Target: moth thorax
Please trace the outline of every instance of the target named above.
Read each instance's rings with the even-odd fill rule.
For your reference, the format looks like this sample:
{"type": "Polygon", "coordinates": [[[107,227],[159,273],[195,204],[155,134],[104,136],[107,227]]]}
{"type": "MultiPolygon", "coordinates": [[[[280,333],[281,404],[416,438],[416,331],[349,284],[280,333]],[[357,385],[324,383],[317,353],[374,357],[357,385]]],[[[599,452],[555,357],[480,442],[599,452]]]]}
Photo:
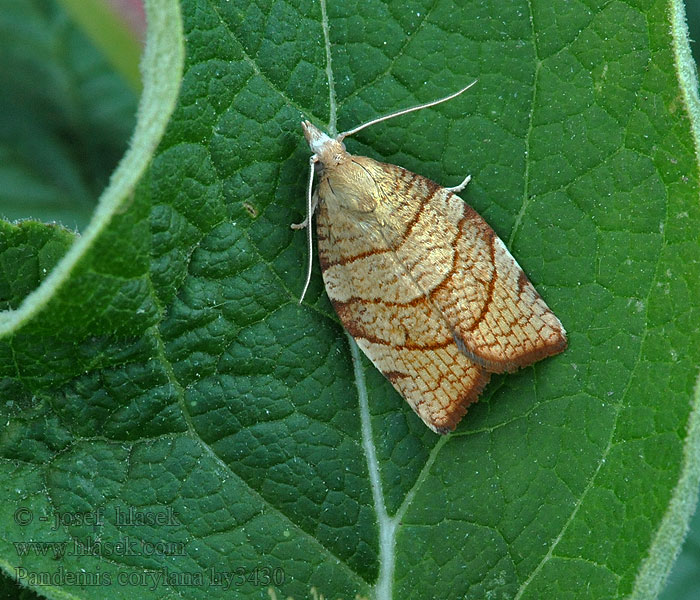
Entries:
{"type": "Polygon", "coordinates": [[[356,213],[356,217],[361,218],[363,214],[368,215],[377,209],[377,198],[381,196],[381,192],[375,179],[370,172],[354,159],[358,158],[346,154],[338,165],[323,163],[323,178],[328,185],[328,190],[334,201],[339,208],[356,213]]]}
{"type": "Polygon", "coordinates": [[[347,156],[347,153],[344,144],[335,139],[331,138],[308,121],[303,121],[302,126],[305,137],[312,151],[325,166],[337,165],[344,161],[347,156]]]}

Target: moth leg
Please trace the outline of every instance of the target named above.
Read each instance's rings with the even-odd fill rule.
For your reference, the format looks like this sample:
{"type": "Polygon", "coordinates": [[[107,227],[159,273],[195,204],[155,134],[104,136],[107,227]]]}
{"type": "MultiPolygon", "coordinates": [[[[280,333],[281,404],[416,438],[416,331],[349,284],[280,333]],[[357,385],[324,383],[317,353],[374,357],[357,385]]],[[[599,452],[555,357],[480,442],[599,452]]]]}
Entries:
{"type": "Polygon", "coordinates": [[[311,214],[306,217],[301,223],[293,223],[289,226],[293,229],[296,230],[304,229],[309,226],[310,216],[314,214],[319,202],[318,195],[314,190],[312,197],[311,210],[311,214]]]}
{"type": "Polygon", "coordinates": [[[463,190],[471,180],[471,175],[467,175],[463,181],[458,185],[453,187],[446,187],[445,189],[453,193],[457,193],[463,190]]]}

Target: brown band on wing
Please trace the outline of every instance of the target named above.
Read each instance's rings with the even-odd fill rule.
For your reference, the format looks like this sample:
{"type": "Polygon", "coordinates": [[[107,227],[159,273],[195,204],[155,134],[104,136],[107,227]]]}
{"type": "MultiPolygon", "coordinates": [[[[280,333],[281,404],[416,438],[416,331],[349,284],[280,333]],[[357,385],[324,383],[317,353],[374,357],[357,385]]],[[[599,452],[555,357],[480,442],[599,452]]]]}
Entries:
{"type": "Polygon", "coordinates": [[[442,435],[448,434],[454,430],[461,419],[466,413],[469,406],[478,401],[479,396],[490,379],[490,373],[483,369],[478,380],[472,382],[472,386],[467,390],[454,402],[454,408],[450,411],[446,412],[444,418],[434,418],[432,423],[434,431],[442,435]]]}
{"type": "MultiPolygon", "coordinates": [[[[495,283],[498,276],[497,269],[493,269],[491,277],[488,284],[486,299],[481,309],[480,313],[469,327],[468,330],[472,331],[478,327],[483,320],[490,309],[494,294],[495,283]]],[[[494,245],[495,233],[490,228],[486,233],[488,237],[490,256],[492,264],[495,264],[495,250],[494,245]]],[[[455,251],[456,255],[459,251],[455,251]]]]}
{"type": "MultiPolygon", "coordinates": [[[[364,323],[360,320],[362,305],[373,304],[372,300],[360,300],[345,302],[331,300],[337,313],[348,332],[356,339],[361,338],[371,343],[384,346],[400,348],[411,350],[436,350],[445,348],[454,343],[453,335],[445,329],[445,334],[430,339],[423,342],[410,339],[410,333],[404,328],[405,337],[399,343],[379,336],[373,333],[379,331],[374,322],[364,323]]],[[[421,307],[428,314],[431,310],[425,298],[419,298],[421,307]]],[[[380,304],[389,309],[398,307],[389,302],[377,301],[376,304],[380,304]]],[[[394,312],[393,316],[394,322],[394,329],[400,329],[400,324],[395,321],[399,318],[394,312]]]]}
{"type": "Polygon", "coordinates": [[[410,377],[405,373],[398,371],[387,371],[382,374],[393,384],[394,384],[403,378],[410,377]]]}
{"type": "Polygon", "coordinates": [[[401,235],[401,243],[394,249],[397,250],[401,244],[405,243],[426,207],[441,188],[435,183],[428,179],[424,179],[429,189],[428,194],[421,197],[418,208],[411,219],[410,219],[401,235]]]}
{"type": "MultiPolygon", "coordinates": [[[[518,296],[522,295],[523,292],[526,286],[531,285],[530,281],[524,271],[521,270],[518,279],[518,296]]],[[[538,295],[539,297],[539,292],[538,295]]]]}
{"type": "Polygon", "coordinates": [[[403,348],[377,347],[363,340],[357,340],[361,347],[397,390],[401,393],[421,419],[434,431],[443,434],[453,430],[470,404],[477,401],[480,393],[490,378],[490,373],[470,361],[453,345],[437,351],[413,351],[403,348]]]}
{"type": "MultiPolygon", "coordinates": [[[[421,294],[405,302],[399,302],[378,297],[370,298],[359,296],[353,296],[344,301],[335,302],[337,310],[344,305],[353,303],[366,304],[382,304],[388,307],[415,306],[427,300],[432,301],[434,296],[444,289],[457,271],[460,265],[459,253],[455,251],[452,256],[452,264],[449,270],[442,279],[431,288],[426,290],[420,290],[421,294]]],[[[401,246],[408,239],[408,233],[402,240],[398,248],[386,248],[372,252],[367,252],[347,258],[343,258],[332,263],[322,263],[322,269],[325,270],[329,267],[339,265],[344,266],[359,259],[372,257],[381,254],[393,253],[397,254],[401,246]]],[[[459,223],[455,240],[455,246],[463,235],[462,225],[471,217],[466,215],[459,223]]],[[[403,268],[402,263],[397,259],[397,267],[403,268]]],[[[414,226],[415,222],[408,227],[407,232],[414,226]]],[[[404,273],[411,278],[411,272],[404,273]]],[[[422,204],[417,215],[422,209],[422,204]]],[[[493,256],[493,247],[491,251],[493,256]]]]}
{"type": "MultiPolygon", "coordinates": [[[[412,188],[415,181],[421,179],[427,184],[429,191],[427,195],[422,196],[419,204],[413,215],[406,225],[403,232],[400,233],[400,243],[394,248],[382,248],[364,251],[356,254],[343,256],[333,261],[324,260],[321,266],[325,269],[336,265],[345,266],[357,261],[370,257],[396,250],[407,242],[415,225],[419,220],[425,208],[429,203],[437,192],[442,188],[430,180],[421,177],[415,174],[410,173],[412,176],[408,184],[408,190],[412,188]]],[[[326,241],[327,237],[317,233],[318,240],[326,241]]],[[[410,174],[407,170],[405,174],[410,174]]],[[[401,183],[406,185],[406,181],[401,183]]],[[[405,189],[404,194],[408,192],[405,189]]]]}

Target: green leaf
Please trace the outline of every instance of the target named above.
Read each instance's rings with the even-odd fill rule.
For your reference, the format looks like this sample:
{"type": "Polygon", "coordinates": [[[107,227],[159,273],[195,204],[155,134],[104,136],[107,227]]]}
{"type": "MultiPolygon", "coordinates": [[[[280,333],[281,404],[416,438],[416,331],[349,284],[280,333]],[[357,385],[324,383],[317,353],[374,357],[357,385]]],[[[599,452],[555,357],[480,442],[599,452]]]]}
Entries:
{"type": "Polygon", "coordinates": [[[0,306],[6,311],[18,308],[27,295],[37,287],[54,268],[75,240],[75,235],[59,226],[26,221],[13,225],[0,221],[0,279],[0,306]]]}
{"type": "Polygon", "coordinates": [[[136,98],[134,92],[126,87],[122,78],[114,72],[101,54],[95,51],[86,37],[69,19],[65,12],[49,0],[0,0],[0,105],[0,217],[9,219],[32,218],[48,221],[56,220],[71,228],[86,226],[95,207],[95,201],[107,184],[116,164],[127,148],[127,142],[135,122],[136,98]]]}
{"type": "MultiPolygon", "coordinates": [[[[41,242],[19,244],[19,267],[0,272],[9,308],[0,319],[0,378],[6,401],[1,403],[3,570],[44,595],[104,598],[104,589],[123,597],[160,598],[164,596],[336,598],[653,598],[663,584],[695,503],[698,480],[698,398],[694,395],[699,357],[700,267],[696,87],[679,6],[669,13],[667,3],[572,3],[345,2],[325,3],[151,0],[143,95],[135,136],[87,228],[44,280],[35,267],[41,242]],[[570,346],[566,353],[514,374],[496,377],[453,435],[441,438],[428,431],[343,332],[325,295],[317,268],[305,304],[298,306],[306,257],[304,236],[288,228],[303,217],[308,155],[298,125],[303,115],[332,132],[457,90],[478,77],[478,85],[458,100],[372,127],[347,142],[350,150],[392,162],[451,186],[473,174],[464,197],[493,225],[568,330],[570,346]],[[29,541],[81,544],[92,552],[51,556],[61,546],[26,546],[29,541]]],[[[11,227],[0,231],[4,249],[20,234],[11,227]]]]}

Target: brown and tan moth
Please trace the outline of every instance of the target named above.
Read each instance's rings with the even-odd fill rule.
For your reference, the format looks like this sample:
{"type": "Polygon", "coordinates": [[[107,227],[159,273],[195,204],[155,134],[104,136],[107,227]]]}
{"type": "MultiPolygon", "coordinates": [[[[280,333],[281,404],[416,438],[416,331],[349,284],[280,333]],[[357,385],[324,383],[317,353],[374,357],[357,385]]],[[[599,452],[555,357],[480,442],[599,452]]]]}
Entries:
{"type": "Polygon", "coordinates": [[[400,167],[347,153],[342,140],[375,123],[450,100],[470,88],[475,82],[460,91],[432,102],[405,109],[371,121],[331,138],[306,120],[301,124],[312,153],[307,194],[307,220],[293,228],[309,227],[309,267],[303,297],[310,281],[312,248],[310,222],[317,208],[318,253],[326,290],[344,326],[373,364],[383,373],[428,427],[441,434],[452,432],[471,402],[475,402],[492,374],[512,371],[563,351],[567,346],[566,332],[492,228],[456,194],[468,184],[469,176],[458,186],[449,189],[400,167]],[[314,172],[319,178],[313,189],[314,172]]]}

